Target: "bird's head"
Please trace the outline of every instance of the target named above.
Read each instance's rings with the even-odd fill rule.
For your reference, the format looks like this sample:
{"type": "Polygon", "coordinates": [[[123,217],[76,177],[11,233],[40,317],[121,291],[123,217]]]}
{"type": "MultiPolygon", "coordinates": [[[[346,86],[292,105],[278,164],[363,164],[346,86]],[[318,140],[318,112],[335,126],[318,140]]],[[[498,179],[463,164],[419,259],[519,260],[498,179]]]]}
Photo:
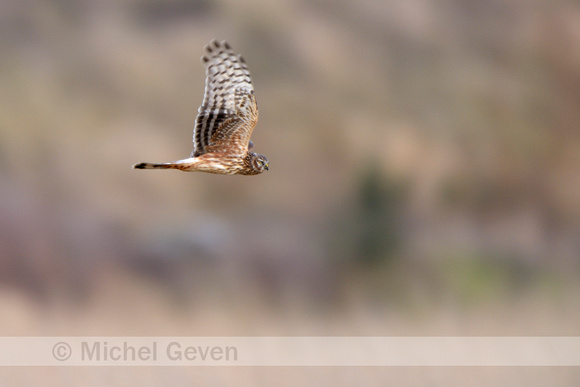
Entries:
{"type": "Polygon", "coordinates": [[[252,168],[256,173],[257,174],[264,172],[265,170],[269,170],[269,162],[265,155],[258,154],[252,153],[251,156],[251,164],[252,168]]]}

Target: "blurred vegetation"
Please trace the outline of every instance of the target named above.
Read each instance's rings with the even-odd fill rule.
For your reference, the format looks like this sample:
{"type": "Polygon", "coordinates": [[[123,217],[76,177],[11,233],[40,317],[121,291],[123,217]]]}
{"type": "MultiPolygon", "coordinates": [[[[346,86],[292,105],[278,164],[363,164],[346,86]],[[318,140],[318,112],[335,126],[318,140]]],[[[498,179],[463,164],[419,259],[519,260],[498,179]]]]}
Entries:
{"type": "MultiPolygon", "coordinates": [[[[0,5],[0,332],[4,336],[359,336],[579,336],[580,311],[580,4],[573,0],[356,0],[3,0],[0,5]],[[257,150],[270,158],[270,171],[257,177],[232,177],[130,169],[135,162],[176,160],[190,155],[193,124],[203,94],[204,74],[200,59],[204,45],[214,38],[228,40],[250,65],[261,117],[252,138],[257,150]]],[[[525,372],[507,367],[400,368],[248,367],[48,367],[2,370],[1,385],[120,385],[161,386],[191,383],[206,385],[474,385],[577,385],[578,368],[529,367],[525,372]]]]}
{"type": "Polygon", "coordinates": [[[400,244],[401,233],[401,208],[402,196],[401,192],[395,192],[397,187],[383,182],[377,168],[373,166],[368,171],[362,182],[359,194],[359,213],[357,217],[359,226],[355,256],[360,257],[361,261],[371,263],[379,261],[389,255],[393,255],[400,244]]]}
{"type": "Polygon", "coordinates": [[[404,185],[394,179],[390,180],[381,169],[380,164],[375,160],[364,167],[364,172],[360,173],[360,181],[353,183],[358,190],[353,196],[352,201],[339,213],[335,214],[336,219],[331,217],[329,247],[347,266],[360,266],[367,269],[382,265],[387,265],[399,256],[405,227],[403,214],[408,203],[405,200],[404,185]]]}
{"type": "Polygon", "coordinates": [[[466,306],[490,299],[499,303],[524,294],[536,300],[536,291],[559,295],[578,281],[580,270],[580,38],[580,6],[574,1],[446,0],[441,2],[360,0],[270,1],[183,0],[73,1],[8,0],[0,3],[0,180],[0,294],[16,289],[49,302],[72,300],[86,306],[110,278],[137,276],[153,294],[169,294],[180,303],[214,301],[225,309],[246,303],[291,310],[296,305],[338,307],[371,299],[385,307],[396,304],[411,308],[426,304],[433,311],[448,303],[466,306]],[[213,38],[226,39],[244,56],[252,72],[261,116],[253,137],[256,149],[272,160],[269,173],[252,178],[130,170],[134,162],[176,160],[190,154],[193,121],[202,98],[204,75],[199,59],[203,46],[213,38]]]}

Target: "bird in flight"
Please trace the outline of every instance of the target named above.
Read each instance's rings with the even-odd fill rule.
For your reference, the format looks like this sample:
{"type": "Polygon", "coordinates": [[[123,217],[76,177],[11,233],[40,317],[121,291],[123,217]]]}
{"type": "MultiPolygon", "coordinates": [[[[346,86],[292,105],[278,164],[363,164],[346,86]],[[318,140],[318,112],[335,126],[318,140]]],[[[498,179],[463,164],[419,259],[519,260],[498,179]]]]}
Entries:
{"type": "Polygon", "coordinates": [[[257,175],[269,169],[268,159],[263,155],[252,152],[254,146],[250,138],[258,119],[258,110],[249,71],[243,58],[233,52],[230,45],[225,41],[220,42],[213,40],[205,48],[205,53],[201,59],[206,71],[205,93],[202,105],[198,109],[193,135],[194,149],[189,158],[167,163],[148,163],[144,162],[133,165],[133,169],[173,169],[232,175],[236,174],[247,175],[257,175]]]}

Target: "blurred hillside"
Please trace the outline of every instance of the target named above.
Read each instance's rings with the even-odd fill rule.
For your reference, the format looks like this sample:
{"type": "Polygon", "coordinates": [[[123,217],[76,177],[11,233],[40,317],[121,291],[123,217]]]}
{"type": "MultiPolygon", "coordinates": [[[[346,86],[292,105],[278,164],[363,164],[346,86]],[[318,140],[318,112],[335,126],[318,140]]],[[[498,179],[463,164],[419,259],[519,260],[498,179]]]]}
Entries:
{"type": "MultiPolygon", "coordinates": [[[[334,0],[294,1],[4,0],[0,5],[0,324],[4,335],[208,334],[289,335],[465,335],[578,335],[580,285],[580,5],[576,1],[457,0],[429,1],[334,0]],[[253,137],[257,152],[268,155],[271,171],[256,177],[230,177],[130,169],[135,162],[177,160],[190,154],[194,118],[203,95],[204,73],[199,57],[211,38],[226,39],[247,61],[253,78],[261,116],[253,137]]],[[[570,382],[575,374],[545,374],[532,381],[570,382]]],[[[145,385],[166,385],[160,375],[145,385]]],[[[393,380],[424,380],[401,374],[393,380]]]]}
{"type": "Polygon", "coordinates": [[[424,307],[426,301],[435,312],[440,302],[468,306],[483,300],[501,303],[515,294],[571,294],[576,297],[580,260],[580,8],[574,1],[450,0],[434,3],[422,1],[193,1],[31,1],[8,0],[0,3],[0,82],[0,292],[21,292],[43,303],[87,304],[111,278],[151,281],[152,289],[180,302],[208,300],[256,302],[263,307],[292,308],[293,304],[339,308],[363,300],[383,306],[424,307]],[[246,58],[253,76],[261,117],[253,138],[258,152],[268,155],[272,167],[267,174],[252,178],[130,170],[134,162],[175,160],[190,154],[193,122],[203,94],[204,72],[199,60],[203,46],[213,38],[226,39],[246,58]]]}

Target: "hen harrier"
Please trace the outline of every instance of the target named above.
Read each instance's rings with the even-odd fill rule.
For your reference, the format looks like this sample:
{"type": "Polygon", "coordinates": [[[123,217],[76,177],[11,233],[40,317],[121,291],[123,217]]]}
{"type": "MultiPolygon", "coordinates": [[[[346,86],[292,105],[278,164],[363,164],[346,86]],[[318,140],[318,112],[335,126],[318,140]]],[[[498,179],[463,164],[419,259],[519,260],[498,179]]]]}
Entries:
{"type": "Polygon", "coordinates": [[[229,174],[256,175],[268,170],[269,164],[268,159],[263,155],[251,152],[253,144],[250,138],[258,119],[258,110],[249,72],[244,60],[240,55],[236,55],[226,41],[219,42],[213,39],[205,48],[205,54],[201,59],[206,69],[206,79],[204,100],[198,111],[193,135],[194,149],[189,158],[167,163],[139,163],[132,166],[137,169],[178,169],[184,171],[197,171],[218,174],[229,174]]]}

